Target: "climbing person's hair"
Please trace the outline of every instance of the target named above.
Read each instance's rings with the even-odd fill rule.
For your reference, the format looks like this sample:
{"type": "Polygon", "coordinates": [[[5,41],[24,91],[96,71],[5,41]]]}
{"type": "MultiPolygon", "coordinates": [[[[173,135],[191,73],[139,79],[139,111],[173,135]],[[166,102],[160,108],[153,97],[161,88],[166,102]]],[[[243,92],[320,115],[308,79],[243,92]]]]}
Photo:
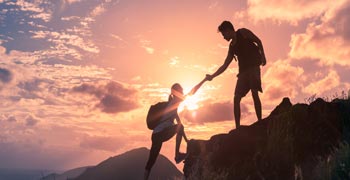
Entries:
{"type": "Polygon", "coordinates": [[[171,89],[171,93],[169,97],[169,100],[173,98],[174,96],[178,96],[177,97],[182,99],[184,98],[183,95],[183,90],[182,86],[178,83],[176,83],[172,85],[171,89]]]}

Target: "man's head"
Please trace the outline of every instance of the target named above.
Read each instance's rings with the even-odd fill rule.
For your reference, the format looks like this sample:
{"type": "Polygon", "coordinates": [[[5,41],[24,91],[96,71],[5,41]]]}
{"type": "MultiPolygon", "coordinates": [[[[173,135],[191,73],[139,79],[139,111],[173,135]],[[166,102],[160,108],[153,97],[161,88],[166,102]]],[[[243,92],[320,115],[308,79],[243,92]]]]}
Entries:
{"type": "Polygon", "coordinates": [[[234,27],[231,22],[227,21],[223,21],[220,25],[219,24],[218,31],[221,33],[225,40],[230,41],[231,39],[235,39],[236,35],[235,37],[235,31],[234,27]]]}

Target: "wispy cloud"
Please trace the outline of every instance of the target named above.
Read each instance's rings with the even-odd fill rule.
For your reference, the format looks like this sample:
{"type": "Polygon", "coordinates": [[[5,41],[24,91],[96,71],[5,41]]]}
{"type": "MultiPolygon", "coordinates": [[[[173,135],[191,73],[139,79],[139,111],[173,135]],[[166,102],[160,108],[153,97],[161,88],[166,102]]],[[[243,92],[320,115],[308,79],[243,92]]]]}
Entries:
{"type": "Polygon", "coordinates": [[[313,18],[318,16],[322,14],[330,7],[334,4],[334,1],[330,0],[301,1],[297,0],[263,0],[265,1],[257,0],[248,0],[248,15],[257,21],[266,20],[271,20],[279,22],[287,22],[296,25],[302,20],[309,18],[313,18]]]}
{"type": "Polygon", "coordinates": [[[218,1],[214,1],[216,2],[212,2],[209,6],[209,9],[212,9],[218,6],[219,2],[218,1]]]}
{"type": "Polygon", "coordinates": [[[170,66],[175,66],[179,64],[180,63],[179,59],[180,58],[176,56],[171,58],[170,59],[170,64],[169,62],[170,66]]]}
{"type": "Polygon", "coordinates": [[[91,16],[94,17],[101,15],[102,13],[106,11],[105,6],[104,8],[104,4],[99,4],[101,5],[96,6],[91,13],[91,16]]]}
{"type": "Polygon", "coordinates": [[[141,47],[145,49],[147,53],[152,54],[153,54],[155,50],[153,49],[155,48],[151,47],[151,41],[143,39],[140,40],[141,46],[141,47]]]}
{"type": "Polygon", "coordinates": [[[66,32],[44,31],[31,31],[32,35],[33,34],[32,38],[39,39],[44,39],[49,42],[51,42],[55,45],[48,50],[41,51],[37,51],[38,53],[39,54],[46,58],[57,57],[62,56],[64,51],[66,56],[67,52],[70,52],[70,56],[71,55],[77,59],[81,60],[82,56],[80,52],[78,51],[79,49],[89,53],[97,53],[100,51],[98,47],[90,40],[85,39],[79,35],[66,32]]]}
{"type": "Polygon", "coordinates": [[[48,8],[43,8],[43,6],[50,6],[50,3],[45,3],[41,1],[27,2],[29,1],[22,0],[18,0],[17,2],[16,0],[16,4],[20,9],[22,11],[31,12],[30,17],[37,19],[40,19],[46,22],[50,21],[50,20],[52,16],[52,10],[48,8]]]}
{"type": "Polygon", "coordinates": [[[126,42],[124,40],[124,39],[119,36],[114,34],[110,34],[110,36],[120,41],[126,42]]]}

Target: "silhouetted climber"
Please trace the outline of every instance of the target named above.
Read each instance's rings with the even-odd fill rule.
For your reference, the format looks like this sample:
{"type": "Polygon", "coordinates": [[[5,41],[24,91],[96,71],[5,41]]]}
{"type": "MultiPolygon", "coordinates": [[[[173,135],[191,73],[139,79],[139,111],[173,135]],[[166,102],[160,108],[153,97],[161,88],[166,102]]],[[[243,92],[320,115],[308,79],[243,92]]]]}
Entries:
{"type": "Polygon", "coordinates": [[[162,143],[171,139],[176,133],[175,159],[176,163],[180,163],[182,161],[186,158],[186,154],[179,151],[182,138],[184,138],[186,142],[189,142],[184,132],[184,128],[177,112],[178,105],[183,101],[184,97],[183,93],[183,89],[180,84],[176,83],[171,87],[171,94],[169,95],[168,104],[165,111],[165,115],[163,115],[160,123],[153,129],[152,138],[152,144],[148,160],[145,168],[144,179],[148,179],[151,169],[155,162],[159,154],[161,149],[162,143]],[[176,118],[177,124],[173,123],[176,118]]]}
{"type": "Polygon", "coordinates": [[[230,41],[228,52],[227,56],[223,64],[218,68],[216,72],[211,75],[207,74],[206,79],[210,81],[217,76],[224,72],[235,57],[236,62],[238,57],[239,74],[236,76],[238,77],[235,89],[234,100],[234,113],[236,128],[240,128],[240,118],[241,114],[240,107],[240,102],[243,97],[251,90],[255,108],[256,113],[258,120],[262,120],[262,113],[261,102],[259,96],[258,91],[262,92],[261,83],[260,65],[264,66],[266,63],[266,59],[262,43],[260,39],[254,34],[249,30],[245,28],[239,29],[236,32],[231,22],[227,21],[223,21],[218,28],[225,40],[230,41]]]}

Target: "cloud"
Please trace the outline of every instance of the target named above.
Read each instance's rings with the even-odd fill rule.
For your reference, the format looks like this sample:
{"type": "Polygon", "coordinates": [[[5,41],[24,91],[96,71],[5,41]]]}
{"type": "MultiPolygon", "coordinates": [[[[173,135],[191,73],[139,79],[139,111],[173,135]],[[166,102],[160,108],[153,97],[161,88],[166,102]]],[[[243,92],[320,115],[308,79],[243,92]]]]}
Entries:
{"type": "MultiPolygon", "coordinates": [[[[185,109],[181,114],[186,120],[191,122],[200,124],[208,122],[217,122],[231,120],[233,119],[233,105],[232,103],[228,101],[224,102],[215,102],[205,101],[207,102],[203,102],[204,106],[201,106],[199,109],[190,111],[185,109]]],[[[242,104],[241,105],[241,115],[243,116],[247,114],[248,113],[248,109],[246,105],[242,104]]]]}
{"type": "Polygon", "coordinates": [[[262,83],[264,94],[263,96],[268,99],[267,101],[271,103],[277,103],[281,98],[286,97],[295,98],[301,86],[304,81],[303,76],[304,71],[301,67],[297,67],[293,66],[286,60],[279,60],[274,62],[264,74],[262,78],[262,83]]]}
{"type": "Polygon", "coordinates": [[[309,18],[317,17],[325,12],[329,7],[335,3],[334,1],[330,0],[315,0],[311,1],[305,0],[263,0],[265,1],[259,0],[248,0],[248,15],[257,21],[267,20],[267,19],[279,22],[287,22],[292,24],[296,24],[302,20],[309,18]]]}
{"type": "Polygon", "coordinates": [[[91,13],[91,16],[95,17],[100,15],[106,11],[105,7],[104,9],[104,4],[99,4],[101,5],[96,6],[91,13]]]}
{"type": "Polygon", "coordinates": [[[328,9],[321,18],[321,23],[312,23],[307,26],[306,32],[302,33],[297,33],[293,34],[290,43],[291,49],[289,53],[290,57],[298,59],[307,58],[315,59],[319,60],[321,65],[331,66],[336,65],[346,66],[350,67],[350,50],[350,14],[348,13],[350,10],[350,1],[337,1],[337,3],[334,2],[335,5],[328,9]]]}
{"type": "Polygon", "coordinates": [[[35,126],[39,121],[39,120],[35,118],[31,115],[28,115],[25,120],[27,126],[35,126]]]}
{"type": "Polygon", "coordinates": [[[41,1],[27,2],[29,1],[19,0],[16,3],[17,7],[18,5],[21,11],[26,11],[31,13],[30,17],[34,18],[41,19],[46,22],[50,21],[50,20],[52,16],[52,11],[48,8],[41,7],[45,5],[45,3],[41,1]]]}
{"type": "Polygon", "coordinates": [[[209,7],[207,8],[212,9],[217,7],[219,3],[216,1],[214,2],[212,2],[209,6],[209,7]]]}
{"type": "MultiPolygon", "coordinates": [[[[0,46],[1,67],[0,72],[0,84],[7,87],[1,89],[0,97],[2,101],[0,108],[5,112],[13,113],[17,120],[22,120],[23,124],[37,127],[38,119],[43,119],[45,124],[47,119],[53,119],[62,121],[62,117],[68,120],[78,119],[82,116],[87,116],[93,114],[91,111],[93,105],[98,106],[97,100],[90,101],[70,92],[72,88],[80,84],[85,83],[104,81],[108,81],[111,77],[109,70],[92,65],[90,66],[65,64],[45,64],[36,62],[38,57],[29,52],[25,52],[13,50],[6,53],[6,49],[0,46]],[[32,115],[32,118],[22,115],[23,113],[27,114],[29,111],[32,115]],[[8,82],[7,84],[2,82],[8,82]],[[71,109],[77,109],[74,111],[71,109]]],[[[107,111],[112,111],[116,108],[107,108],[105,99],[100,106],[107,111]]],[[[124,108],[125,111],[125,106],[121,106],[124,108]]]]}
{"type": "Polygon", "coordinates": [[[17,120],[15,116],[9,116],[7,120],[7,121],[12,122],[16,122],[17,120]]]}
{"type": "Polygon", "coordinates": [[[332,89],[335,88],[340,85],[340,78],[336,71],[332,70],[330,70],[328,74],[323,78],[306,86],[303,90],[305,92],[311,94],[321,94],[324,92],[332,89]]]}
{"type": "Polygon", "coordinates": [[[73,88],[73,92],[75,92],[92,95],[96,97],[99,101],[96,107],[101,109],[104,112],[108,113],[112,113],[127,112],[137,108],[138,107],[137,96],[137,91],[131,88],[126,87],[120,83],[111,81],[106,84],[102,84],[98,85],[94,84],[89,84],[85,83],[81,85],[77,86],[73,88]]]}
{"type": "Polygon", "coordinates": [[[22,81],[18,83],[18,87],[25,90],[30,92],[39,91],[41,90],[40,85],[43,83],[47,82],[48,80],[41,79],[37,78],[32,79],[27,81],[22,81]]]}
{"type": "Polygon", "coordinates": [[[78,6],[73,3],[80,2],[80,0],[39,1],[28,1],[21,0],[14,2],[5,2],[0,6],[7,11],[0,14],[0,22],[2,30],[1,37],[4,41],[8,51],[15,50],[30,52],[39,57],[38,61],[50,59],[57,59],[69,61],[76,60],[81,60],[92,57],[100,52],[93,35],[92,26],[96,21],[97,17],[106,12],[112,2],[108,0],[95,2],[91,3],[87,3],[83,6],[78,6]]]}
{"type": "Polygon", "coordinates": [[[83,54],[78,50],[82,50],[88,53],[99,53],[99,49],[92,41],[77,33],[73,32],[66,32],[48,31],[44,31],[40,30],[38,31],[31,31],[32,35],[32,38],[37,39],[43,39],[54,44],[49,50],[39,51],[37,51],[37,54],[43,57],[48,58],[60,56],[64,51],[65,55],[62,57],[69,55],[79,60],[81,60],[83,56],[83,54]]]}
{"type": "Polygon", "coordinates": [[[152,54],[154,53],[154,48],[145,46],[141,46],[146,50],[147,53],[152,54]]]}
{"type": "Polygon", "coordinates": [[[154,48],[149,45],[151,45],[151,41],[143,39],[140,40],[141,46],[141,47],[145,49],[147,53],[152,54],[153,54],[155,50],[154,49],[154,48]]]}
{"type": "Polygon", "coordinates": [[[179,57],[175,56],[171,58],[170,59],[170,64],[169,62],[170,66],[178,66],[179,62],[180,64],[179,57]]]}
{"type": "MultiPolygon", "coordinates": [[[[14,78],[11,82],[12,87],[0,94],[2,111],[12,114],[16,120],[9,118],[1,122],[0,139],[6,136],[6,142],[0,141],[0,151],[1,167],[34,168],[57,168],[62,169],[97,163],[117,150],[121,152],[126,151],[124,144],[129,148],[143,144],[149,145],[149,137],[144,135],[149,132],[143,122],[145,108],[141,108],[129,113],[114,114],[91,111],[92,107],[105,112],[125,112],[135,109],[139,102],[149,105],[149,101],[153,98],[159,101],[159,97],[149,97],[150,92],[144,92],[141,101],[137,96],[137,91],[121,83],[108,83],[112,75],[110,70],[114,67],[118,69],[124,67],[123,72],[119,71],[113,75],[125,74],[124,71],[136,71],[120,64],[126,62],[121,54],[128,54],[128,60],[137,59],[146,50],[150,53],[155,53],[159,49],[156,41],[152,32],[146,39],[151,40],[142,44],[130,38],[133,34],[142,33],[144,29],[134,28],[132,18],[127,14],[119,13],[125,6],[116,8],[109,16],[101,17],[95,17],[111,6],[99,6],[101,1],[77,1],[73,0],[43,1],[20,1],[38,4],[38,10],[49,13],[46,20],[30,15],[39,14],[28,10],[24,12],[17,8],[11,12],[9,5],[7,14],[0,14],[1,27],[6,26],[1,33],[0,37],[6,40],[0,40],[7,49],[0,47],[1,63],[5,63],[5,68],[11,71],[14,78]],[[129,41],[138,51],[133,53],[134,57],[130,57],[128,51],[117,53],[113,50],[113,63],[103,68],[110,59],[106,59],[104,52],[94,51],[94,47],[103,49],[100,45],[105,43],[105,36],[117,43],[129,41]],[[88,90],[72,93],[72,88],[87,85],[88,90]],[[107,23],[116,22],[111,25],[116,28],[106,28],[101,22],[103,18],[107,23]],[[59,10],[56,2],[68,4],[59,10]],[[139,29],[139,32],[129,33],[130,24],[132,29],[139,29]],[[120,34],[112,39],[108,35],[113,33],[120,34]],[[121,138],[113,136],[113,133],[123,134],[121,138]],[[65,130],[56,126],[63,126],[71,130],[65,130]],[[102,67],[90,65],[96,63],[102,67]]],[[[143,80],[137,82],[142,91],[145,83],[162,81],[153,78],[151,74],[146,75],[138,74],[143,80]]],[[[155,94],[166,98],[169,90],[167,83],[161,82],[155,94]]],[[[144,28],[157,27],[147,22],[141,23],[143,18],[137,18],[141,22],[135,24],[148,25],[144,28]]],[[[159,59],[166,59],[174,55],[171,49],[167,55],[159,59]]],[[[150,3],[141,3],[141,8],[150,3]]],[[[135,66],[129,61],[128,66],[135,66]]]]}
{"type": "Polygon", "coordinates": [[[0,121],[17,122],[15,121],[17,121],[16,117],[12,115],[2,114],[0,116],[0,121]]]}
{"type": "Polygon", "coordinates": [[[82,0],[63,0],[66,2],[70,4],[77,3],[75,2],[80,2],[82,0]]]}
{"type": "Polygon", "coordinates": [[[114,34],[110,34],[111,38],[112,36],[113,38],[123,42],[125,42],[124,39],[119,36],[114,34]]]}
{"type": "Polygon", "coordinates": [[[5,84],[10,82],[13,78],[13,75],[11,71],[5,68],[1,68],[0,66],[0,82],[5,84]]]}

